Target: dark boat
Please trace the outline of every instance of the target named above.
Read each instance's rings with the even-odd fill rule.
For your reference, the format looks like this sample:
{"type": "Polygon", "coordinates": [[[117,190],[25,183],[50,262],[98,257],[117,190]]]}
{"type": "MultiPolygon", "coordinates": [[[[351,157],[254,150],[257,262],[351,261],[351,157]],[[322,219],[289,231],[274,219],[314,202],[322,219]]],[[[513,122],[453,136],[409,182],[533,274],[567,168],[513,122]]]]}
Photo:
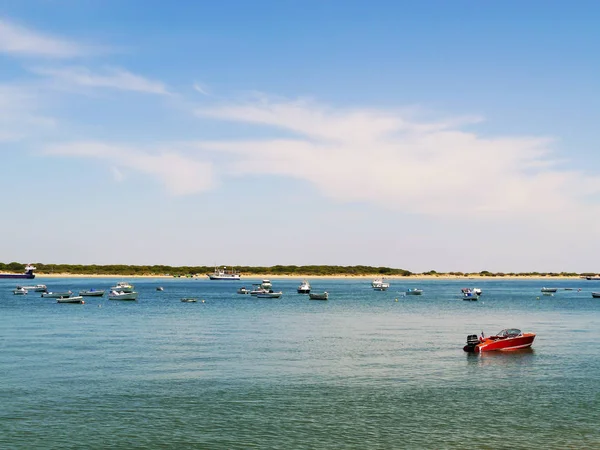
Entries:
{"type": "Polygon", "coordinates": [[[35,272],[36,268],[30,264],[25,267],[25,273],[23,274],[0,274],[0,279],[34,279],[35,277],[34,270],[35,272]]]}

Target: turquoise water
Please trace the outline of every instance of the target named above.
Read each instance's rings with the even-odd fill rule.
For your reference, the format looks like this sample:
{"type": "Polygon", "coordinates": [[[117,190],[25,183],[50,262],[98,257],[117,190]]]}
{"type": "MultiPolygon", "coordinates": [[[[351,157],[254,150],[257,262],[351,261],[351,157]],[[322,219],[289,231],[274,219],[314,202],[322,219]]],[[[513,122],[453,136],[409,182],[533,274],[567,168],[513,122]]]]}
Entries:
{"type": "MultiPolygon", "coordinates": [[[[0,449],[100,448],[127,449],[196,448],[219,449],[272,448],[290,449],[357,448],[600,448],[600,300],[591,298],[591,290],[600,290],[600,281],[543,281],[544,286],[583,288],[581,292],[560,290],[554,297],[540,296],[540,281],[393,281],[389,292],[373,292],[369,280],[312,280],[313,290],[330,292],[329,302],[311,301],[294,291],[300,279],[274,280],[274,289],[285,291],[281,300],[258,299],[234,293],[240,285],[250,286],[251,281],[233,282],[181,279],[159,280],[134,280],[141,299],[135,303],[88,298],[85,305],[60,304],[32,293],[24,297],[11,295],[17,280],[0,280],[0,449]],[[538,333],[532,351],[470,355],[462,351],[467,334],[494,333],[509,326],[538,333]],[[457,294],[474,282],[485,291],[479,302],[463,302],[457,294]],[[401,293],[410,286],[424,288],[424,295],[403,297],[401,293]],[[205,299],[205,303],[180,303],[181,296],[205,299]],[[164,292],[154,290],[162,284],[164,292]]],[[[47,283],[50,290],[107,288],[120,279],[37,279],[35,283],[47,283]]]]}

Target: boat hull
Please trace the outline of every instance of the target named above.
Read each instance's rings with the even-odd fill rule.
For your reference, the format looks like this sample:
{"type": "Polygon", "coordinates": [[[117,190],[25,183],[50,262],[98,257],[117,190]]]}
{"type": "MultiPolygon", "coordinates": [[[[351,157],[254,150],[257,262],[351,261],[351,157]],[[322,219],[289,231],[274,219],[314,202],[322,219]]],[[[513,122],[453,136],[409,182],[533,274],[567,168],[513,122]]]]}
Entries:
{"type": "Polygon", "coordinates": [[[66,298],[71,297],[72,293],[71,291],[67,291],[69,292],[56,293],[50,292],[41,294],[41,297],[44,298],[66,298]]]}
{"type": "Polygon", "coordinates": [[[79,294],[80,296],[95,297],[100,297],[104,296],[105,292],[105,291],[101,290],[103,291],[80,291],[79,294]]]}
{"type": "Polygon", "coordinates": [[[61,298],[57,299],[57,303],[66,304],[83,304],[85,303],[82,296],[77,296],[79,297],[61,298]]]}
{"type": "Polygon", "coordinates": [[[600,298],[600,291],[599,293],[593,292],[592,295],[593,298],[600,298]]]}
{"type": "Polygon", "coordinates": [[[124,293],[120,295],[115,295],[109,294],[108,298],[109,300],[130,301],[137,301],[138,296],[137,292],[133,292],[131,293],[124,293]]]}
{"type": "Polygon", "coordinates": [[[509,351],[522,349],[531,347],[536,336],[534,333],[523,333],[525,334],[515,337],[500,339],[486,338],[474,348],[474,353],[480,353],[492,351],[509,351]]]}
{"type": "Polygon", "coordinates": [[[328,293],[324,293],[320,294],[309,294],[310,301],[311,300],[319,300],[324,301],[328,300],[328,293]]]}
{"type": "Polygon", "coordinates": [[[33,279],[35,278],[35,274],[31,273],[27,273],[25,274],[0,274],[0,279],[33,279]]]}

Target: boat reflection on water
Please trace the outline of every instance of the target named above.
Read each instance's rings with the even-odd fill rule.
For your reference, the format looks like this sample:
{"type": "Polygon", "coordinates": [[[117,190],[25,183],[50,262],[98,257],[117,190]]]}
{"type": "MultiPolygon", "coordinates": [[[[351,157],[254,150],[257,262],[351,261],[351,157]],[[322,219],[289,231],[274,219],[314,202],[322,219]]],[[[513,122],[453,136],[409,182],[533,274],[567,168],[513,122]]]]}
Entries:
{"type": "Polygon", "coordinates": [[[481,366],[487,366],[487,365],[499,367],[527,366],[534,362],[536,357],[535,350],[530,347],[528,348],[519,349],[506,352],[483,352],[479,353],[467,352],[466,355],[468,364],[475,364],[481,366]]]}

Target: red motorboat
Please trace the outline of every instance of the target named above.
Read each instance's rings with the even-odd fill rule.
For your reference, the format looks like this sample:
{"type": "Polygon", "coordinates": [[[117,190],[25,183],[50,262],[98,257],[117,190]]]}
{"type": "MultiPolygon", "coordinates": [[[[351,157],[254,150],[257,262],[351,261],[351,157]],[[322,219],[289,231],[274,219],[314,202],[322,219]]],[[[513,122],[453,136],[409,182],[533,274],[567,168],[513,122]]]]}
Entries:
{"type": "Polygon", "coordinates": [[[483,334],[479,337],[476,335],[469,335],[467,338],[467,344],[463,349],[467,352],[472,352],[477,353],[491,351],[505,351],[522,349],[531,347],[536,336],[534,333],[523,333],[518,329],[512,328],[500,331],[497,335],[485,337],[483,334]]]}

